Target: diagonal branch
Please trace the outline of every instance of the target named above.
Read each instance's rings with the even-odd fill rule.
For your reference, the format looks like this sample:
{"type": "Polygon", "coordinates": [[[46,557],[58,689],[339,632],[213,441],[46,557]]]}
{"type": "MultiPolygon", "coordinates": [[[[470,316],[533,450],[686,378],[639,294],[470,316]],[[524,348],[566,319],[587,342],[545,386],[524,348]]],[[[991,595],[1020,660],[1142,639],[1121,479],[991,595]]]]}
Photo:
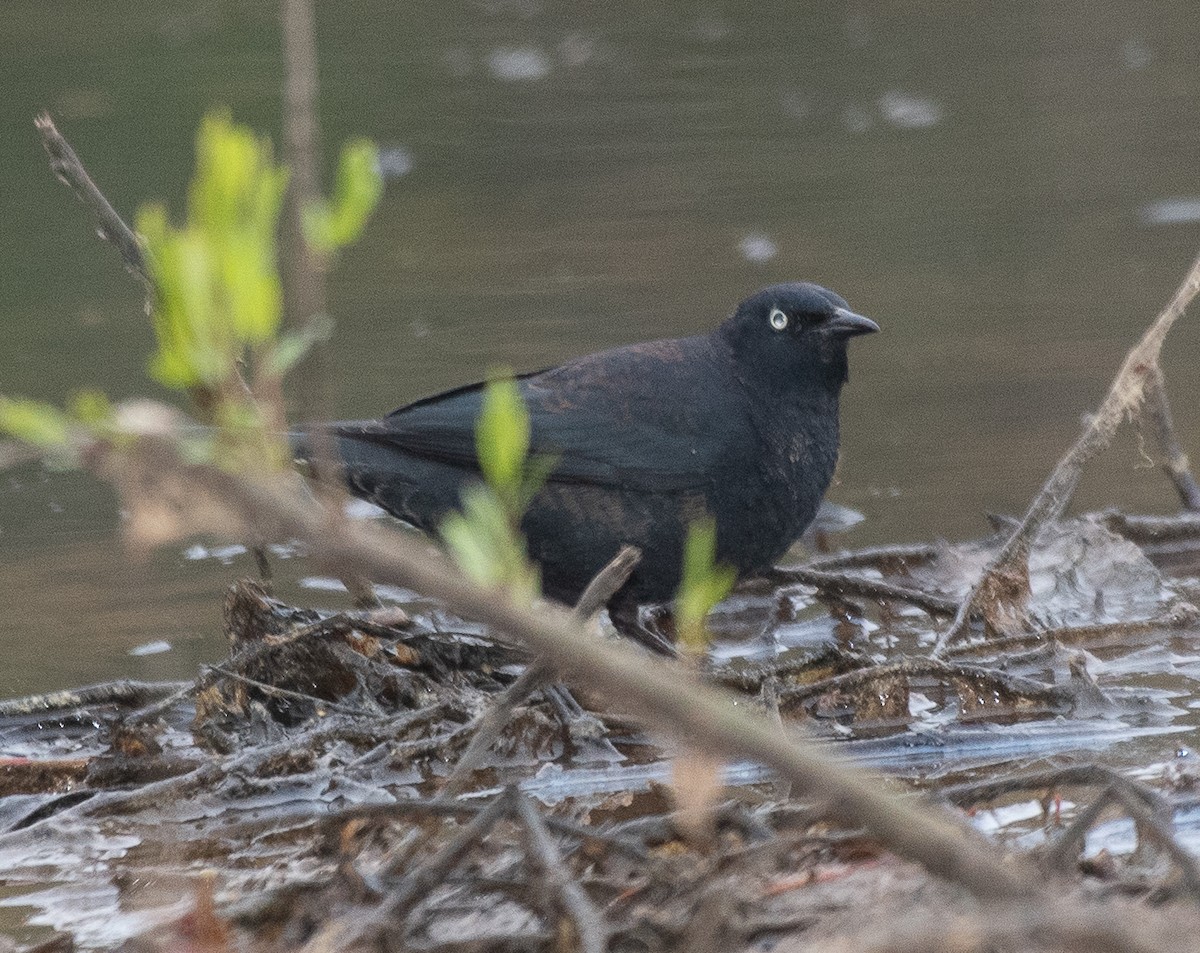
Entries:
{"type": "Polygon", "coordinates": [[[1100,408],[1087,422],[1081,435],[1061,458],[1009,540],[987,566],[981,578],[963,601],[951,625],[939,638],[931,655],[939,659],[950,645],[964,634],[974,617],[982,616],[989,629],[1002,631],[1023,619],[1028,593],[1028,557],[1033,541],[1042,527],[1060,517],[1071,500],[1085,465],[1110,445],[1123,420],[1135,413],[1145,398],[1147,387],[1159,373],[1159,358],[1166,335],[1200,290],[1200,258],[1196,259],[1170,301],[1134,347],[1127,354],[1100,408]]]}
{"type": "Polygon", "coordinates": [[[151,282],[146,266],[144,254],[136,235],[115,210],[93,181],[72,147],[58,130],[49,114],[44,112],[34,120],[49,158],[52,170],[60,180],[70,187],[96,218],[100,237],[113,245],[121,255],[127,267],[145,286],[148,293],[151,289],[151,282]]]}

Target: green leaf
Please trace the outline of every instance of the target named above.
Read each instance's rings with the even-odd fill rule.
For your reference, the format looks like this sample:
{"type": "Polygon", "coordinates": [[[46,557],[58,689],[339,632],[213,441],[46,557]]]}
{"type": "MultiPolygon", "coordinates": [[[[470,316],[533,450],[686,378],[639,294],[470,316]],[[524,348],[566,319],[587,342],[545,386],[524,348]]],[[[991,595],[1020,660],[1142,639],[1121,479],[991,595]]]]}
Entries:
{"type": "Polygon", "coordinates": [[[0,397],[0,430],[30,445],[47,450],[63,450],[69,447],[72,428],[71,420],[64,412],[49,404],[28,399],[0,397]]]}
{"type": "Polygon", "coordinates": [[[675,602],[675,620],[680,642],[691,652],[702,652],[707,645],[708,635],[705,620],[708,614],[731,590],[736,580],[736,573],[731,567],[716,564],[716,525],[711,516],[691,523],[685,542],[681,581],[675,602]]]}
{"type": "Polygon", "coordinates": [[[348,142],[343,148],[339,160],[332,201],[320,200],[309,203],[302,209],[301,220],[305,239],[311,247],[327,255],[332,254],[356,241],[361,233],[383,194],[383,180],[379,170],[378,148],[366,138],[348,142]]]}
{"type": "Polygon", "coordinates": [[[489,488],[479,483],[467,488],[463,495],[461,512],[448,515],[440,527],[440,533],[452,557],[467,576],[481,585],[503,587],[520,599],[530,601],[536,596],[540,588],[537,570],[529,562],[522,539],[510,521],[505,507],[489,488]]]}
{"type": "Polygon", "coordinates": [[[495,376],[485,385],[480,415],[476,428],[476,445],[479,462],[486,481],[493,490],[510,508],[510,512],[516,510],[522,497],[522,484],[530,442],[530,426],[528,414],[516,383],[511,376],[495,376]]]}
{"type": "Polygon", "coordinates": [[[93,428],[107,425],[112,421],[114,414],[114,408],[107,396],[101,392],[93,390],[78,391],[73,397],[70,406],[71,413],[81,422],[93,428]]]}
{"type": "Polygon", "coordinates": [[[282,294],[277,265],[277,231],[288,171],[274,164],[270,142],[233,123],[226,112],[212,112],[203,119],[196,139],[196,169],[189,191],[187,223],[178,229],[170,224],[165,209],[157,204],[142,206],[136,220],[146,248],[148,266],[155,290],[154,320],[158,349],[151,362],[151,373],[165,385],[180,389],[203,387],[216,391],[228,390],[246,349],[265,346],[278,335],[282,317],[282,294]]]}
{"type": "Polygon", "coordinates": [[[332,335],[334,323],[327,315],[316,315],[299,330],[284,333],[269,353],[264,366],[267,371],[281,377],[299,363],[314,345],[327,341],[332,335]]]}

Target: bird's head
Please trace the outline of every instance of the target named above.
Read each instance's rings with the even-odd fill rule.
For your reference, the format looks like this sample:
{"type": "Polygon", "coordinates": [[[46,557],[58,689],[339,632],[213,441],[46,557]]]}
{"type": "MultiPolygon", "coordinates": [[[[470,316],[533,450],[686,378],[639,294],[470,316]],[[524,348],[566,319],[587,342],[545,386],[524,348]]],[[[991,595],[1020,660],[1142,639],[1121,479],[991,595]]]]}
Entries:
{"type": "Polygon", "coordinates": [[[721,325],[717,332],[730,346],[738,363],[757,380],[783,387],[806,382],[817,382],[837,390],[847,379],[847,344],[850,337],[879,331],[875,322],[852,311],[845,300],[834,292],[812,283],[786,283],[764,288],[740,303],[733,315],[721,325]]]}

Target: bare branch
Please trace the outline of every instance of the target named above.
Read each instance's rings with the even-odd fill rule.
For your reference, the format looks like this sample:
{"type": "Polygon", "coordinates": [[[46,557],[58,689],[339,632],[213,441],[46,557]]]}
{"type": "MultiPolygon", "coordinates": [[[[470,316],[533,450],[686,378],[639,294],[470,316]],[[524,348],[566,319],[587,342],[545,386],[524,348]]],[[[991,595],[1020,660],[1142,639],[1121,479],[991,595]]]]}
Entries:
{"type": "Polygon", "coordinates": [[[974,617],[982,615],[988,628],[1001,631],[1014,628],[1013,622],[1023,619],[1028,593],[1028,555],[1034,539],[1043,526],[1060,517],[1071,500],[1085,464],[1110,445],[1122,421],[1137,411],[1145,396],[1146,389],[1158,373],[1158,362],[1165,336],[1200,290],[1200,258],[1196,259],[1170,301],[1135,346],[1127,354],[1100,408],[1086,423],[1082,434],[1059,461],[1012,535],[988,565],[981,578],[961,604],[952,623],[939,638],[931,655],[941,657],[950,645],[964,634],[974,617]]]}
{"type": "Polygon", "coordinates": [[[959,605],[950,598],[885,581],[872,579],[851,572],[819,570],[804,567],[771,570],[767,577],[778,583],[799,583],[816,587],[819,591],[836,596],[855,596],[886,601],[898,601],[915,605],[934,615],[953,616],[959,605]]]}
{"type": "Polygon", "coordinates": [[[526,852],[545,884],[557,893],[562,909],[572,920],[582,953],[603,953],[607,949],[608,927],[580,885],[570,874],[539,813],[527,796],[515,793],[515,811],[526,833],[526,852]]]}
{"type": "Polygon", "coordinates": [[[70,145],[57,129],[49,113],[43,113],[34,121],[49,155],[51,167],[58,178],[70,187],[96,218],[100,237],[109,242],[117,249],[129,269],[145,286],[149,294],[151,285],[142,248],[135,233],[122,219],[95,184],[70,145]]]}

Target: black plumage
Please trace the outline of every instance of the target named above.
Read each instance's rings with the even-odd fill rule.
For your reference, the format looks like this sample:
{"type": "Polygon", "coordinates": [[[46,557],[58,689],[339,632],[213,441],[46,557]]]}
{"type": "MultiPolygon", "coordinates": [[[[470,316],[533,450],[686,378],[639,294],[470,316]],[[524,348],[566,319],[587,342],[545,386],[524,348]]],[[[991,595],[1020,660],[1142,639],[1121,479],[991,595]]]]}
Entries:
{"type": "MultiPolygon", "coordinates": [[[[608,605],[615,624],[628,634],[638,635],[637,606],[671,599],[679,583],[683,543],[690,522],[710,513],[717,525],[717,557],[743,576],[771,566],[812,521],[835,470],[839,441],[838,398],[847,377],[847,338],[879,330],[875,323],[852,312],[840,296],[809,282],[771,286],[744,300],[732,315],[708,335],[630,345],[594,354],[517,379],[531,419],[532,452],[555,456],[555,469],[531,505],[522,524],[531,556],[541,565],[544,593],[569,605],[625,543],[640,547],[643,561],[608,605]]],[[[472,385],[421,400],[374,421],[345,422],[332,425],[351,491],[425,531],[433,532],[468,482],[479,479],[474,432],[481,405],[482,385],[472,385]]]]}

